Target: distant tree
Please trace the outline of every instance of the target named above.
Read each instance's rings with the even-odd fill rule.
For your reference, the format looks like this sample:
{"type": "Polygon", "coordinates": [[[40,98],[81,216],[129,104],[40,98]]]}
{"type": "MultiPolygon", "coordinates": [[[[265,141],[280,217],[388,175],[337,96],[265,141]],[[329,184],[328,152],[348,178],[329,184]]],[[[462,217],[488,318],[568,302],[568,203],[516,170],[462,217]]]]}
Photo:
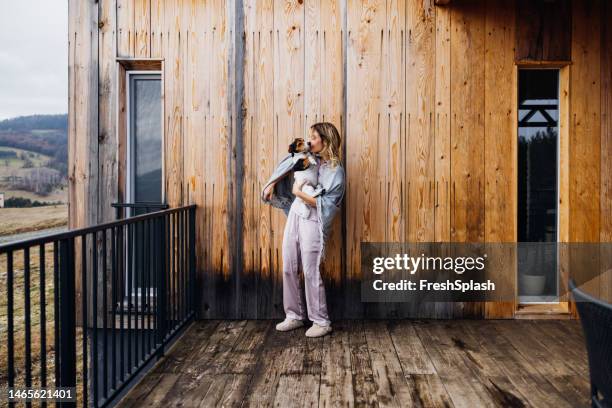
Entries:
{"type": "Polygon", "coordinates": [[[27,131],[40,129],[49,130],[51,129],[67,131],[67,114],[59,114],[55,115],[33,115],[16,117],[0,121],[0,130],[15,131],[27,131]]]}
{"type": "Polygon", "coordinates": [[[28,198],[18,197],[12,197],[5,200],[5,208],[17,208],[36,207],[54,205],[59,205],[63,203],[59,202],[49,202],[34,200],[34,201],[28,198]]]}
{"type": "Polygon", "coordinates": [[[34,166],[34,164],[32,160],[28,157],[25,158],[27,159],[25,159],[22,167],[25,168],[33,168],[34,166]]]}
{"type": "Polygon", "coordinates": [[[9,180],[12,189],[29,191],[39,195],[46,195],[52,192],[56,188],[61,187],[65,180],[58,170],[45,167],[38,167],[34,168],[21,170],[19,176],[13,175],[9,180]]]}
{"type": "Polygon", "coordinates": [[[17,156],[16,152],[11,150],[3,150],[1,151],[0,152],[0,158],[16,158],[17,156]]]}

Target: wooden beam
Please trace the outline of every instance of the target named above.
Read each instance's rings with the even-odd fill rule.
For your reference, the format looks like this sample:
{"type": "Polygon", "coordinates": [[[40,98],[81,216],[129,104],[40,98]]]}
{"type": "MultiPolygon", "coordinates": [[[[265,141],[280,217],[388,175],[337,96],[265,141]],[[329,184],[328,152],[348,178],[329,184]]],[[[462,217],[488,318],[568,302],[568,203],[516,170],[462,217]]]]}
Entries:
{"type": "Polygon", "coordinates": [[[567,0],[558,0],[553,2],[525,0],[518,0],[516,5],[515,50],[515,61],[557,61],[562,62],[571,60],[571,29],[572,19],[571,2],[567,0]]]}
{"type": "Polygon", "coordinates": [[[165,60],[162,58],[116,58],[116,61],[126,70],[162,70],[162,62],[165,60]]]}

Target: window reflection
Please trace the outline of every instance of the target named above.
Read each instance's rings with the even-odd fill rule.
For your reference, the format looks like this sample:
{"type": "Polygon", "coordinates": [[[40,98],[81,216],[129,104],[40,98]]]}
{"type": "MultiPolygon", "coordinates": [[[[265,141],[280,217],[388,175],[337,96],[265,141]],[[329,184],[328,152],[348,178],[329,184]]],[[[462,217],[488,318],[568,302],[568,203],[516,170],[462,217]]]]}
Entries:
{"type": "Polygon", "coordinates": [[[518,242],[543,243],[539,245],[519,245],[519,300],[524,303],[552,302],[557,300],[557,252],[556,248],[558,208],[558,130],[559,110],[558,87],[558,70],[542,70],[527,69],[519,71],[518,132],[518,242]]]}
{"type": "Polygon", "coordinates": [[[162,202],[162,126],[161,103],[161,78],[159,74],[130,75],[130,155],[131,163],[130,167],[131,197],[131,202],[151,202],[158,203],[162,202]]]}

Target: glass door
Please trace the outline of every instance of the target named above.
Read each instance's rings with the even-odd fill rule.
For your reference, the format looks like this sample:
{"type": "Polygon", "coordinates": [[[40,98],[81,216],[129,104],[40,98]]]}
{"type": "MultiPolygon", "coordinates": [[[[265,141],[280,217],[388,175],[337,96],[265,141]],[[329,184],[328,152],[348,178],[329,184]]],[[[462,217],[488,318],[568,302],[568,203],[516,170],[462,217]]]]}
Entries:
{"type": "MultiPolygon", "coordinates": [[[[126,201],[136,207],[126,209],[129,217],[160,209],[153,206],[161,204],[163,200],[163,151],[162,82],[161,73],[156,71],[128,71],[126,81],[127,119],[126,201]]],[[[142,229],[142,225],[127,232],[132,235],[126,241],[131,260],[127,266],[126,295],[132,293],[136,296],[143,297],[146,292],[153,293],[157,283],[150,272],[152,267],[143,252],[143,241],[150,238],[151,233],[142,229]]],[[[142,298],[136,301],[138,308],[145,306],[142,298]]]]}
{"type": "Polygon", "coordinates": [[[559,69],[519,69],[518,114],[518,226],[518,285],[519,303],[558,303],[559,297],[558,256],[557,246],[558,236],[558,195],[559,153],[558,132],[559,110],[559,69]]]}
{"type": "MultiPolygon", "coordinates": [[[[127,96],[128,100],[127,175],[127,201],[134,204],[145,203],[161,204],[162,198],[162,126],[161,73],[138,73],[128,72],[128,89],[127,96]]],[[[146,212],[146,208],[134,208],[129,215],[138,215],[146,212]]]]}

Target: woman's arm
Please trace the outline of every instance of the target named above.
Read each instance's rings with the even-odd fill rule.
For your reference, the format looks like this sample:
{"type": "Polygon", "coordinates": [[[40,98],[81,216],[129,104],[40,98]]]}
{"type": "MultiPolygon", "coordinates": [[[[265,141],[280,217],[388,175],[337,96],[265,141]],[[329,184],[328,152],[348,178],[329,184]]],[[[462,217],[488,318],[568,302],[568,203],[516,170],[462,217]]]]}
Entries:
{"type": "Polygon", "coordinates": [[[275,185],[278,181],[271,183],[268,186],[264,191],[264,197],[266,200],[270,200],[272,196],[274,189],[275,185]]]}
{"type": "Polygon", "coordinates": [[[302,191],[301,190],[302,186],[304,185],[306,181],[304,180],[298,184],[298,182],[295,182],[293,186],[292,193],[298,197],[299,197],[305,202],[309,205],[316,208],[317,204],[316,203],[316,198],[309,195],[302,191]]]}

